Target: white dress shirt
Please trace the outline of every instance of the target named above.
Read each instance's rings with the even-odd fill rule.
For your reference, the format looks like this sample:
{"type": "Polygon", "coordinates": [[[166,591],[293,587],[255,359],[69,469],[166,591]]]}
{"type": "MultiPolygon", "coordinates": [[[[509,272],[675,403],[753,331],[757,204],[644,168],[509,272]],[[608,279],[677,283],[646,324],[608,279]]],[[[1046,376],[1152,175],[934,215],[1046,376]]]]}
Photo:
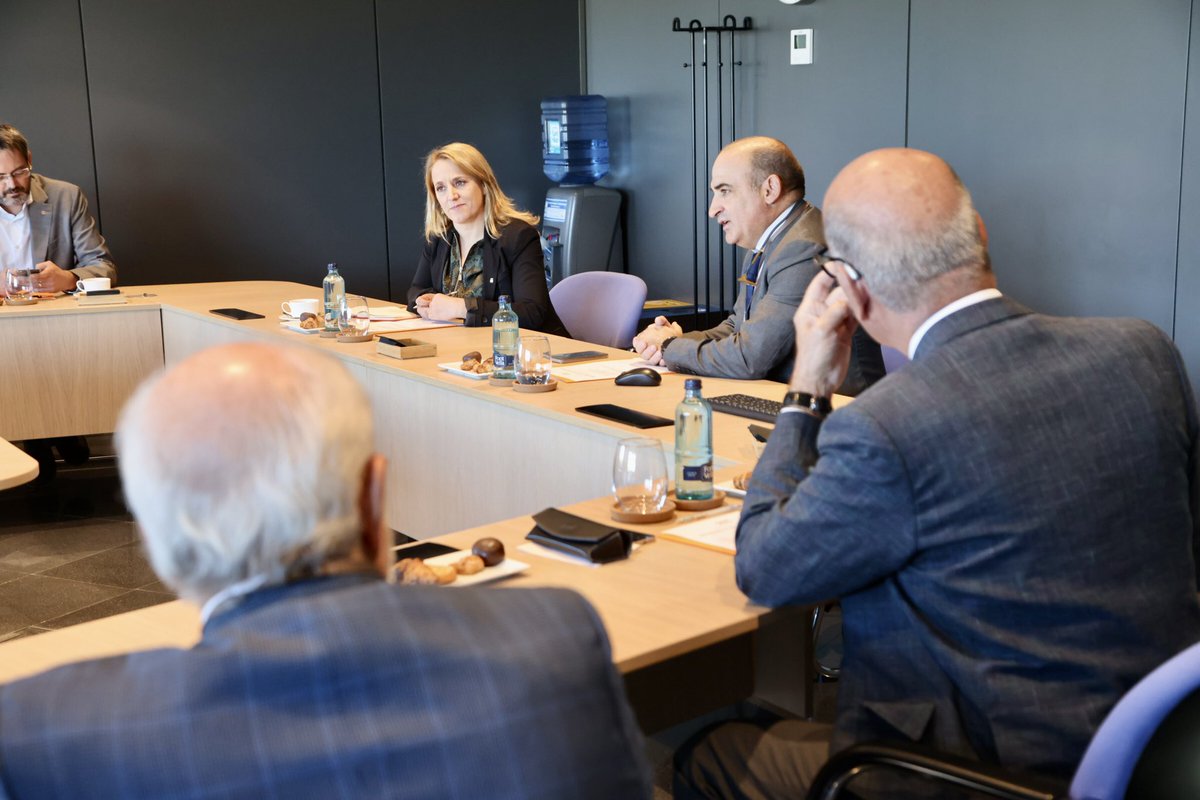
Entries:
{"type": "Polygon", "coordinates": [[[11,268],[22,269],[30,269],[34,267],[32,250],[31,231],[27,203],[14,216],[0,205],[0,270],[11,268]]]}
{"type": "Polygon", "coordinates": [[[1002,296],[1001,292],[994,288],[980,290],[959,298],[940,309],[923,322],[914,333],[910,340],[907,352],[908,358],[912,360],[920,343],[928,331],[938,322],[956,312],[981,302],[1002,296]]]}

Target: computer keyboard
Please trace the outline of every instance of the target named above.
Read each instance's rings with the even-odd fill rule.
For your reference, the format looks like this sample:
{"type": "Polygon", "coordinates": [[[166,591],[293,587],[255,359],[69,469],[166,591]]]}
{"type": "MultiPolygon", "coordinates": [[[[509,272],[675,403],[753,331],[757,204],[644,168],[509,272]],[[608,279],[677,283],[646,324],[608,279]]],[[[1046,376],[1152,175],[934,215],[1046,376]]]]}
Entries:
{"type": "Polygon", "coordinates": [[[757,420],[773,423],[781,408],[781,403],[743,394],[730,394],[706,398],[714,410],[757,420]]]}

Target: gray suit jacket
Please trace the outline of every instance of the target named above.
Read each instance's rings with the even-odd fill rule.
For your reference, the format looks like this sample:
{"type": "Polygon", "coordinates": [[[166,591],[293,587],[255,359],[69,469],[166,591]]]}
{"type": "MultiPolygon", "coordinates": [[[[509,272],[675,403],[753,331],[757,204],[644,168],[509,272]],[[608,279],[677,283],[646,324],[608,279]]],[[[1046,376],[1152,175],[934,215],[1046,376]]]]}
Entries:
{"type": "Polygon", "coordinates": [[[912,739],[984,761],[1069,777],[1094,730],[1121,695],[1155,666],[1200,638],[1194,548],[1200,536],[1200,440],[1195,403],[1178,353],[1161,331],[1142,321],[1056,318],[1038,315],[1002,297],[967,308],[937,323],[921,343],[914,361],[820,423],[807,414],[782,414],[752,480],[738,529],[736,568],[739,585],[754,601],[772,606],[842,598],[844,655],[833,749],[870,739],[912,739]]]}
{"type": "Polygon", "coordinates": [[[89,210],[85,195],[77,185],[34,174],[31,179],[29,213],[34,264],[49,260],[80,277],[108,277],[116,284],[116,266],[89,210]]]}
{"type": "Polygon", "coordinates": [[[416,587],[390,586],[370,575],[308,580],[251,594],[238,606],[209,620],[201,642],[191,650],[158,650],[71,665],[0,688],[0,797],[27,798],[404,798],[413,799],[650,798],[650,783],[637,731],[599,619],[583,597],[565,590],[416,587]]]}
{"type": "MultiPolygon", "coordinates": [[[[806,201],[800,201],[794,207],[771,242],[765,248],[749,319],[745,319],[745,286],[740,285],[732,314],[718,326],[705,331],[690,332],[672,341],[663,352],[666,365],[676,371],[723,378],[788,380],[793,366],[794,337],[793,316],[817,270],[812,258],[825,250],[821,211],[806,201]]],[[[881,349],[861,328],[855,335],[850,371],[840,393],[854,395],[884,375],[881,349]]],[[[749,252],[743,263],[743,275],[749,264],[749,252]]]]}

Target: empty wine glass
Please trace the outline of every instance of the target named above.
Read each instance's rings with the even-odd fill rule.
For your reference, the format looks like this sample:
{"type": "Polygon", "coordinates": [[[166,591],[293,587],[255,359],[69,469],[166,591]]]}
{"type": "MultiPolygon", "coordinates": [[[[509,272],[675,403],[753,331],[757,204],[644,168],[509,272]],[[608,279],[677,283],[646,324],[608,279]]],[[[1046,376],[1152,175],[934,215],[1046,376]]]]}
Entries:
{"type": "Polygon", "coordinates": [[[520,384],[545,384],[550,381],[551,373],[551,348],[547,336],[525,335],[520,337],[518,346],[516,370],[516,382],[520,384]]]}
{"type": "Polygon", "coordinates": [[[662,511],[666,504],[668,484],[666,463],[661,443],[657,440],[649,438],[628,438],[618,442],[613,465],[612,493],[621,512],[646,515],[662,511]]]}
{"type": "Polygon", "coordinates": [[[345,294],[342,299],[338,312],[338,327],[340,334],[348,336],[364,336],[369,333],[370,325],[370,314],[367,299],[359,295],[345,294]]]}
{"type": "Polygon", "coordinates": [[[27,302],[33,298],[34,286],[34,271],[27,269],[13,269],[5,270],[4,281],[4,287],[5,295],[14,302],[27,302]]]}

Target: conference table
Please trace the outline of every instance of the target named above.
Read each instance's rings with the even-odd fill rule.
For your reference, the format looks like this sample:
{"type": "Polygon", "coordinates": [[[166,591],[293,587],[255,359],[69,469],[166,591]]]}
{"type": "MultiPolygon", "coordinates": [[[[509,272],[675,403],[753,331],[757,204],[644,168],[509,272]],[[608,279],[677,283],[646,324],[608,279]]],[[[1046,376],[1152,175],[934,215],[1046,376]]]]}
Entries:
{"type": "MultiPolygon", "coordinates": [[[[425,538],[608,493],[616,442],[640,434],[660,439],[670,461],[674,434],[671,427],[641,430],[574,411],[583,404],[612,403],[670,419],[683,393],[684,375],[667,374],[658,387],[617,386],[611,381],[558,384],[557,392],[527,394],[448,373],[436,365],[456,361],[469,351],[491,352],[490,329],[457,327],[418,331],[403,335],[437,344],[437,356],[406,361],[377,354],[374,342],[347,344],[290,331],[279,325],[280,303],[289,299],[321,296],[318,288],[284,282],[240,282],[122,287],[127,305],[80,306],[69,296],[25,306],[0,306],[0,341],[15,343],[0,350],[0,410],[0,437],[9,440],[112,432],[122,404],[144,377],[207,346],[241,341],[286,342],[318,349],[337,357],[369,393],[376,419],[378,448],[389,458],[389,524],[412,537],[425,538]],[[237,307],[264,315],[264,319],[237,321],[210,313],[213,308],[237,307]]],[[[752,464],[757,454],[744,418],[714,414],[715,468],[752,464]]],[[[771,381],[740,381],[704,378],[705,395],[739,393],[779,400],[785,387],[771,381]]],[[[579,342],[551,335],[552,351],[582,350],[579,342]]],[[[626,351],[587,344],[614,359],[635,357],[626,351]]]]}
{"type": "MultiPolygon", "coordinates": [[[[556,391],[531,395],[456,375],[437,367],[473,350],[490,351],[490,328],[451,327],[394,334],[436,344],[436,357],[400,360],[377,354],[375,342],[347,344],[287,330],[279,322],[281,301],[319,296],[320,289],[288,282],[241,282],[123,287],[124,306],[80,306],[70,297],[0,309],[0,337],[28,344],[0,352],[0,373],[17,377],[0,383],[0,408],[17,410],[0,420],[0,436],[12,439],[111,432],[123,402],[143,378],[209,345],[251,341],[292,344],[321,350],[337,358],[367,390],[375,414],[377,446],[389,459],[387,519],[392,528],[418,538],[436,537],[461,548],[486,534],[504,540],[511,556],[531,563],[530,570],[501,583],[507,586],[563,585],[580,591],[596,606],[613,643],[613,656],[647,731],[750,695],[800,714],[811,708],[805,615],[796,609],[771,612],[748,602],[735,586],[731,555],[661,539],[637,551],[629,561],[593,568],[522,554],[517,549],[532,524],[531,513],[558,506],[597,520],[607,520],[613,455],[619,439],[646,435],[661,440],[670,459],[673,428],[639,429],[576,412],[578,405],[613,403],[669,418],[683,393],[683,375],[667,374],[659,387],[618,387],[610,380],[559,384],[556,391]],[[230,306],[262,314],[262,319],[236,321],[210,312],[230,306]]],[[[0,683],[70,660],[161,646],[190,646],[200,635],[195,608],[177,601],[0,645],[0,683]]],[[[725,476],[751,467],[758,454],[747,419],[714,413],[715,466],[725,476]]],[[[785,388],[776,382],[704,379],[705,395],[739,393],[779,400],[785,388]]],[[[584,349],[577,341],[550,336],[553,352],[584,349]]],[[[632,353],[587,344],[614,359],[631,359],[632,353]]],[[[672,522],[629,528],[660,533],[672,522]]]]}
{"type": "Polygon", "coordinates": [[[32,480],[39,474],[39,467],[36,461],[21,450],[4,439],[0,439],[0,490],[17,486],[32,480]]]}

